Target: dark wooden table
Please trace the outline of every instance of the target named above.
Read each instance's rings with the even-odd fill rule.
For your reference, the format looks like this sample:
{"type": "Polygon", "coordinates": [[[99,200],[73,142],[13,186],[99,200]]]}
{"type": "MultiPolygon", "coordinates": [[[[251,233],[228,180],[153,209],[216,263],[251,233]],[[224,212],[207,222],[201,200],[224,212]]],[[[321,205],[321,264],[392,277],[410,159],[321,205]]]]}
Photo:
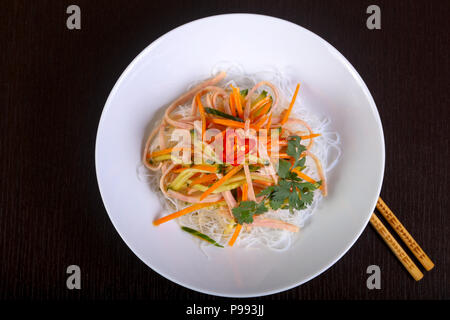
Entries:
{"type": "MultiPolygon", "coordinates": [[[[296,23],[318,34],[338,49],[356,68],[372,93],[382,119],[386,142],[386,166],[382,196],[437,265],[419,283],[413,280],[370,226],[344,257],[322,275],[301,286],[285,292],[261,298],[266,300],[357,299],[449,299],[449,169],[449,25],[450,7],[448,1],[234,1],[132,1],[84,1],[2,1],[0,8],[0,129],[0,300],[129,300],[212,300],[221,299],[188,290],[165,279],[142,263],[123,242],[108,218],[98,190],[94,164],[94,149],[97,126],[106,99],[116,80],[134,57],[154,40],[175,27],[198,18],[224,13],[245,12],[273,15],[296,23]],[[66,289],[66,267],[72,264],[79,265],[82,272],[82,290],[66,289]],[[382,30],[368,30],[366,8],[373,3],[381,7],[382,30]],[[367,290],[366,267],[373,264],[381,267],[381,290],[367,290]],[[66,9],[72,3],[81,7],[81,30],[68,30],[66,9]]],[[[252,30],[243,30],[250,38],[252,30]]]]}

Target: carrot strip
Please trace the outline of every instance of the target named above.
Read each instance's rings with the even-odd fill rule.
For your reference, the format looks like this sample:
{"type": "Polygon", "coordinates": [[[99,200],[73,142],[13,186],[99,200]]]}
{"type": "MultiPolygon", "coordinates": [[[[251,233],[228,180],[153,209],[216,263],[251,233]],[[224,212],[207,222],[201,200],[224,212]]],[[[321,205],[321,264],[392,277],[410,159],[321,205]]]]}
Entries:
{"type": "Polygon", "coordinates": [[[152,223],[156,226],[174,219],[197,210],[207,207],[215,205],[223,201],[217,201],[215,202],[203,203],[199,203],[186,208],[166,216],[156,220],[152,223]]]}
{"type": "MultiPolygon", "coordinates": [[[[228,244],[230,245],[228,246],[233,246],[241,230],[242,226],[243,225],[238,224],[228,244]]],[[[244,183],[246,184],[242,185],[242,201],[246,201],[247,200],[248,188],[248,184],[244,183]]]]}
{"type": "Polygon", "coordinates": [[[297,83],[296,89],[295,91],[292,99],[288,109],[285,113],[283,118],[281,122],[281,125],[285,124],[285,123],[288,119],[294,104],[300,87],[300,82],[298,85],[297,83]]]}
{"type": "Polygon", "coordinates": [[[204,199],[221,185],[239,171],[242,167],[242,165],[240,165],[235,167],[231,170],[224,176],[221,178],[216,182],[200,196],[200,201],[204,199]]]}
{"type": "Polygon", "coordinates": [[[308,182],[312,183],[316,183],[316,181],[307,175],[300,171],[294,168],[293,170],[292,168],[292,172],[294,172],[301,178],[308,182]]]}
{"type": "Polygon", "coordinates": [[[270,129],[270,128],[272,121],[272,114],[271,112],[266,126],[266,127],[269,131],[270,129]]]}
{"type": "Polygon", "coordinates": [[[257,122],[253,124],[253,126],[255,130],[259,130],[260,128],[264,123],[267,119],[267,115],[266,114],[260,118],[257,122]]]}
{"type": "Polygon", "coordinates": [[[156,151],[150,154],[147,159],[156,157],[162,155],[170,153],[173,151],[180,151],[184,149],[184,150],[188,150],[191,148],[167,148],[162,150],[156,151]]]}
{"type": "Polygon", "coordinates": [[[236,116],[236,112],[234,102],[233,94],[230,94],[229,99],[229,103],[231,112],[233,116],[236,116]]]}
{"type": "MultiPolygon", "coordinates": [[[[321,134],[309,134],[311,135],[308,135],[298,136],[303,140],[316,138],[315,137],[321,136],[321,134]]],[[[280,139],[278,143],[279,146],[287,146],[288,144],[287,140],[283,139],[280,139]]],[[[271,139],[269,136],[269,139],[267,141],[267,145],[270,145],[271,143],[271,139]]]]}
{"type": "Polygon", "coordinates": [[[239,117],[242,118],[243,118],[243,111],[240,96],[240,92],[238,87],[233,87],[231,84],[231,86],[233,90],[233,94],[234,100],[236,107],[237,112],[239,117]]]}
{"type": "Polygon", "coordinates": [[[252,119],[256,119],[267,113],[271,107],[271,103],[269,100],[269,102],[262,106],[257,110],[256,109],[252,117],[252,114],[251,116],[252,119]]]}
{"type": "Polygon", "coordinates": [[[255,183],[262,185],[269,186],[273,185],[273,182],[263,181],[264,180],[253,179],[252,181],[255,183]]]}
{"type": "Polygon", "coordinates": [[[285,159],[289,159],[292,157],[290,156],[285,153],[279,153],[279,158],[285,159]]]}
{"type": "MultiPolygon", "coordinates": [[[[287,140],[281,139],[283,140],[279,140],[278,142],[278,146],[287,146],[288,144],[287,140]]],[[[270,146],[271,144],[271,139],[269,138],[267,142],[267,146],[270,146]]]]}
{"type": "Polygon", "coordinates": [[[206,130],[206,116],[204,108],[201,102],[200,96],[198,95],[196,95],[196,100],[201,117],[202,125],[202,141],[204,141],[204,138],[206,130]]]}
{"type": "Polygon", "coordinates": [[[176,169],[171,172],[178,173],[179,173],[185,170],[190,169],[195,169],[207,171],[212,173],[216,173],[217,172],[217,168],[216,166],[208,165],[195,165],[191,167],[184,167],[177,169],[176,169]]]}
{"type": "Polygon", "coordinates": [[[252,113],[254,114],[259,108],[265,104],[270,101],[270,97],[265,97],[265,98],[256,103],[252,108],[251,106],[251,115],[252,113]]]}
{"type": "Polygon", "coordinates": [[[242,201],[246,201],[248,196],[248,185],[246,182],[243,186],[242,184],[242,201]]]}
{"type": "Polygon", "coordinates": [[[245,124],[242,122],[240,122],[232,120],[223,119],[215,118],[210,118],[211,122],[225,126],[233,127],[238,128],[244,128],[245,124]]]}
{"type": "Polygon", "coordinates": [[[191,185],[201,184],[202,183],[207,183],[212,181],[216,179],[218,177],[214,174],[208,174],[201,177],[195,178],[197,179],[192,180],[191,185]]]}
{"type": "Polygon", "coordinates": [[[243,225],[238,224],[228,244],[229,246],[233,246],[241,230],[242,226],[243,225]]]}
{"type": "Polygon", "coordinates": [[[310,139],[321,136],[321,134],[312,134],[308,135],[301,136],[299,137],[303,140],[310,139]]]}

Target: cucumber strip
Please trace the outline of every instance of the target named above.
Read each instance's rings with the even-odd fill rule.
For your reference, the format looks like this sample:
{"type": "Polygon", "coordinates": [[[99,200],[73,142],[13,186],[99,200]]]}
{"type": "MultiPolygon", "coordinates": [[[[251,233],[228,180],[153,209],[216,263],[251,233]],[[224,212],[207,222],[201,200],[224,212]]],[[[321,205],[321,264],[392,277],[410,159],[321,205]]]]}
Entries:
{"type": "MultiPolygon", "coordinates": [[[[220,186],[215,190],[211,193],[215,194],[234,189],[242,185],[246,182],[244,176],[244,179],[240,179],[240,180],[225,184],[220,186]]],[[[198,190],[202,192],[204,192],[210,188],[201,184],[194,184],[196,185],[192,185],[191,188],[198,190]]],[[[189,183],[193,181],[186,181],[189,183]]]]}
{"type": "Polygon", "coordinates": [[[162,155],[152,158],[151,160],[155,162],[158,162],[166,160],[170,160],[171,158],[171,154],[164,154],[166,155],[162,155]]]}
{"type": "Polygon", "coordinates": [[[265,91],[262,91],[258,97],[252,102],[251,106],[253,107],[257,103],[266,97],[268,92],[264,90],[265,91]]]}
{"type": "Polygon", "coordinates": [[[170,188],[176,191],[180,190],[183,186],[184,187],[186,182],[195,174],[194,170],[190,169],[186,169],[186,170],[182,172],[170,183],[169,188],[170,188]]]}
{"type": "Polygon", "coordinates": [[[255,174],[250,173],[251,178],[255,180],[259,180],[268,182],[273,183],[273,182],[272,178],[267,177],[263,176],[259,176],[255,174]]]}
{"type": "Polygon", "coordinates": [[[206,113],[216,115],[227,119],[236,121],[240,122],[244,122],[243,120],[239,118],[225,113],[215,109],[207,107],[204,107],[204,111],[205,109],[206,113]]]}
{"type": "Polygon", "coordinates": [[[214,245],[214,246],[224,248],[224,247],[211,238],[204,234],[196,230],[192,229],[188,227],[182,226],[181,229],[186,232],[192,234],[192,235],[197,237],[214,245]]]}

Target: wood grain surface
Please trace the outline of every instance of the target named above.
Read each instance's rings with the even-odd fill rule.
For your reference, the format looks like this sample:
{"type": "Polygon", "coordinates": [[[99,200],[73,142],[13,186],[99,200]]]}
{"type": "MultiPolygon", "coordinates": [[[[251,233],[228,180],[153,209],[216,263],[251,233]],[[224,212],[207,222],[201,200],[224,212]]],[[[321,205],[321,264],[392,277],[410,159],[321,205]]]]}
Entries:
{"type": "MultiPolygon", "coordinates": [[[[322,37],[340,51],[353,65],[365,81],[375,100],[383,123],[386,147],[386,165],[382,197],[436,265],[420,282],[414,281],[370,225],[344,257],[320,276],[299,287],[260,300],[363,299],[449,299],[449,157],[449,28],[450,6],[448,1],[311,1],[234,1],[169,0],[161,1],[84,1],[20,1],[1,1],[0,11],[0,300],[169,300],[200,300],[211,301],[221,299],[192,291],[163,278],[140,261],[124,243],[108,218],[97,187],[94,162],[94,151],[97,126],[106,99],[116,80],[135,56],[154,40],[175,27],[198,18],[224,13],[245,12],[271,15],[297,23],[322,37]],[[72,264],[80,265],[82,275],[82,290],[66,289],[66,267],[72,264]],[[366,29],[366,7],[375,3],[381,7],[382,30],[366,29]],[[66,25],[66,9],[72,3],[81,7],[81,30],[67,30],[66,25]],[[381,268],[381,290],[368,290],[366,268],[373,263],[381,268]]],[[[244,30],[240,36],[249,37],[259,30],[244,30]]]]}

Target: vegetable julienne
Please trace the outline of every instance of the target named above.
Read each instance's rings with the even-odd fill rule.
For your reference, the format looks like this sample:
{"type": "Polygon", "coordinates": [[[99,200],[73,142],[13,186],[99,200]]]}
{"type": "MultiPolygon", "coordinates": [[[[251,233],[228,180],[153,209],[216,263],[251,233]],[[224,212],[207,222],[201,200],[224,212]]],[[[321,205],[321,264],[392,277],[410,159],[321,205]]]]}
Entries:
{"type": "Polygon", "coordinates": [[[311,153],[310,148],[314,139],[320,137],[321,133],[314,133],[305,122],[292,116],[292,112],[299,90],[299,83],[290,102],[283,110],[278,89],[266,80],[242,91],[236,84],[222,87],[216,85],[226,76],[223,72],[215,77],[199,84],[176,100],[169,106],[160,125],[149,135],[144,149],[143,162],[147,168],[160,174],[159,187],[164,196],[179,205],[182,209],[154,221],[153,225],[157,226],[178,218],[192,219],[194,228],[182,225],[183,230],[217,247],[233,246],[241,235],[253,228],[268,228],[297,233],[298,227],[275,217],[279,209],[288,209],[292,214],[312,204],[315,190],[320,189],[326,194],[325,174],[318,157],[311,153]],[[185,129],[190,132],[189,136],[201,136],[199,147],[192,142],[184,145],[176,145],[167,138],[168,133],[172,133],[177,129],[185,129]],[[190,161],[202,152],[202,162],[193,164],[180,162],[179,152],[187,153],[190,161]],[[315,165],[317,180],[302,171],[306,168],[306,158],[311,158],[315,165]],[[247,136],[249,131],[264,129],[269,139],[263,140],[260,135],[253,140],[247,136]],[[210,220],[212,215],[222,222],[212,229],[223,230],[208,233],[211,223],[203,223],[202,219],[210,220]],[[190,115],[177,113],[177,108],[188,103],[192,106],[190,115]],[[228,130],[235,130],[236,134],[232,139],[228,139],[228,130]],[[214,129],[218,132],[206,137],[207,130],[214,129]],[[301,144],[305,140],[309,141],[308,147],[301,144]],[[279,150],[272,149],[274,142],[279,150]],[[239,129],[246,135],[241,137],[239,129]],[[275,215],[266,216],[270,212],[275,215]]]}

